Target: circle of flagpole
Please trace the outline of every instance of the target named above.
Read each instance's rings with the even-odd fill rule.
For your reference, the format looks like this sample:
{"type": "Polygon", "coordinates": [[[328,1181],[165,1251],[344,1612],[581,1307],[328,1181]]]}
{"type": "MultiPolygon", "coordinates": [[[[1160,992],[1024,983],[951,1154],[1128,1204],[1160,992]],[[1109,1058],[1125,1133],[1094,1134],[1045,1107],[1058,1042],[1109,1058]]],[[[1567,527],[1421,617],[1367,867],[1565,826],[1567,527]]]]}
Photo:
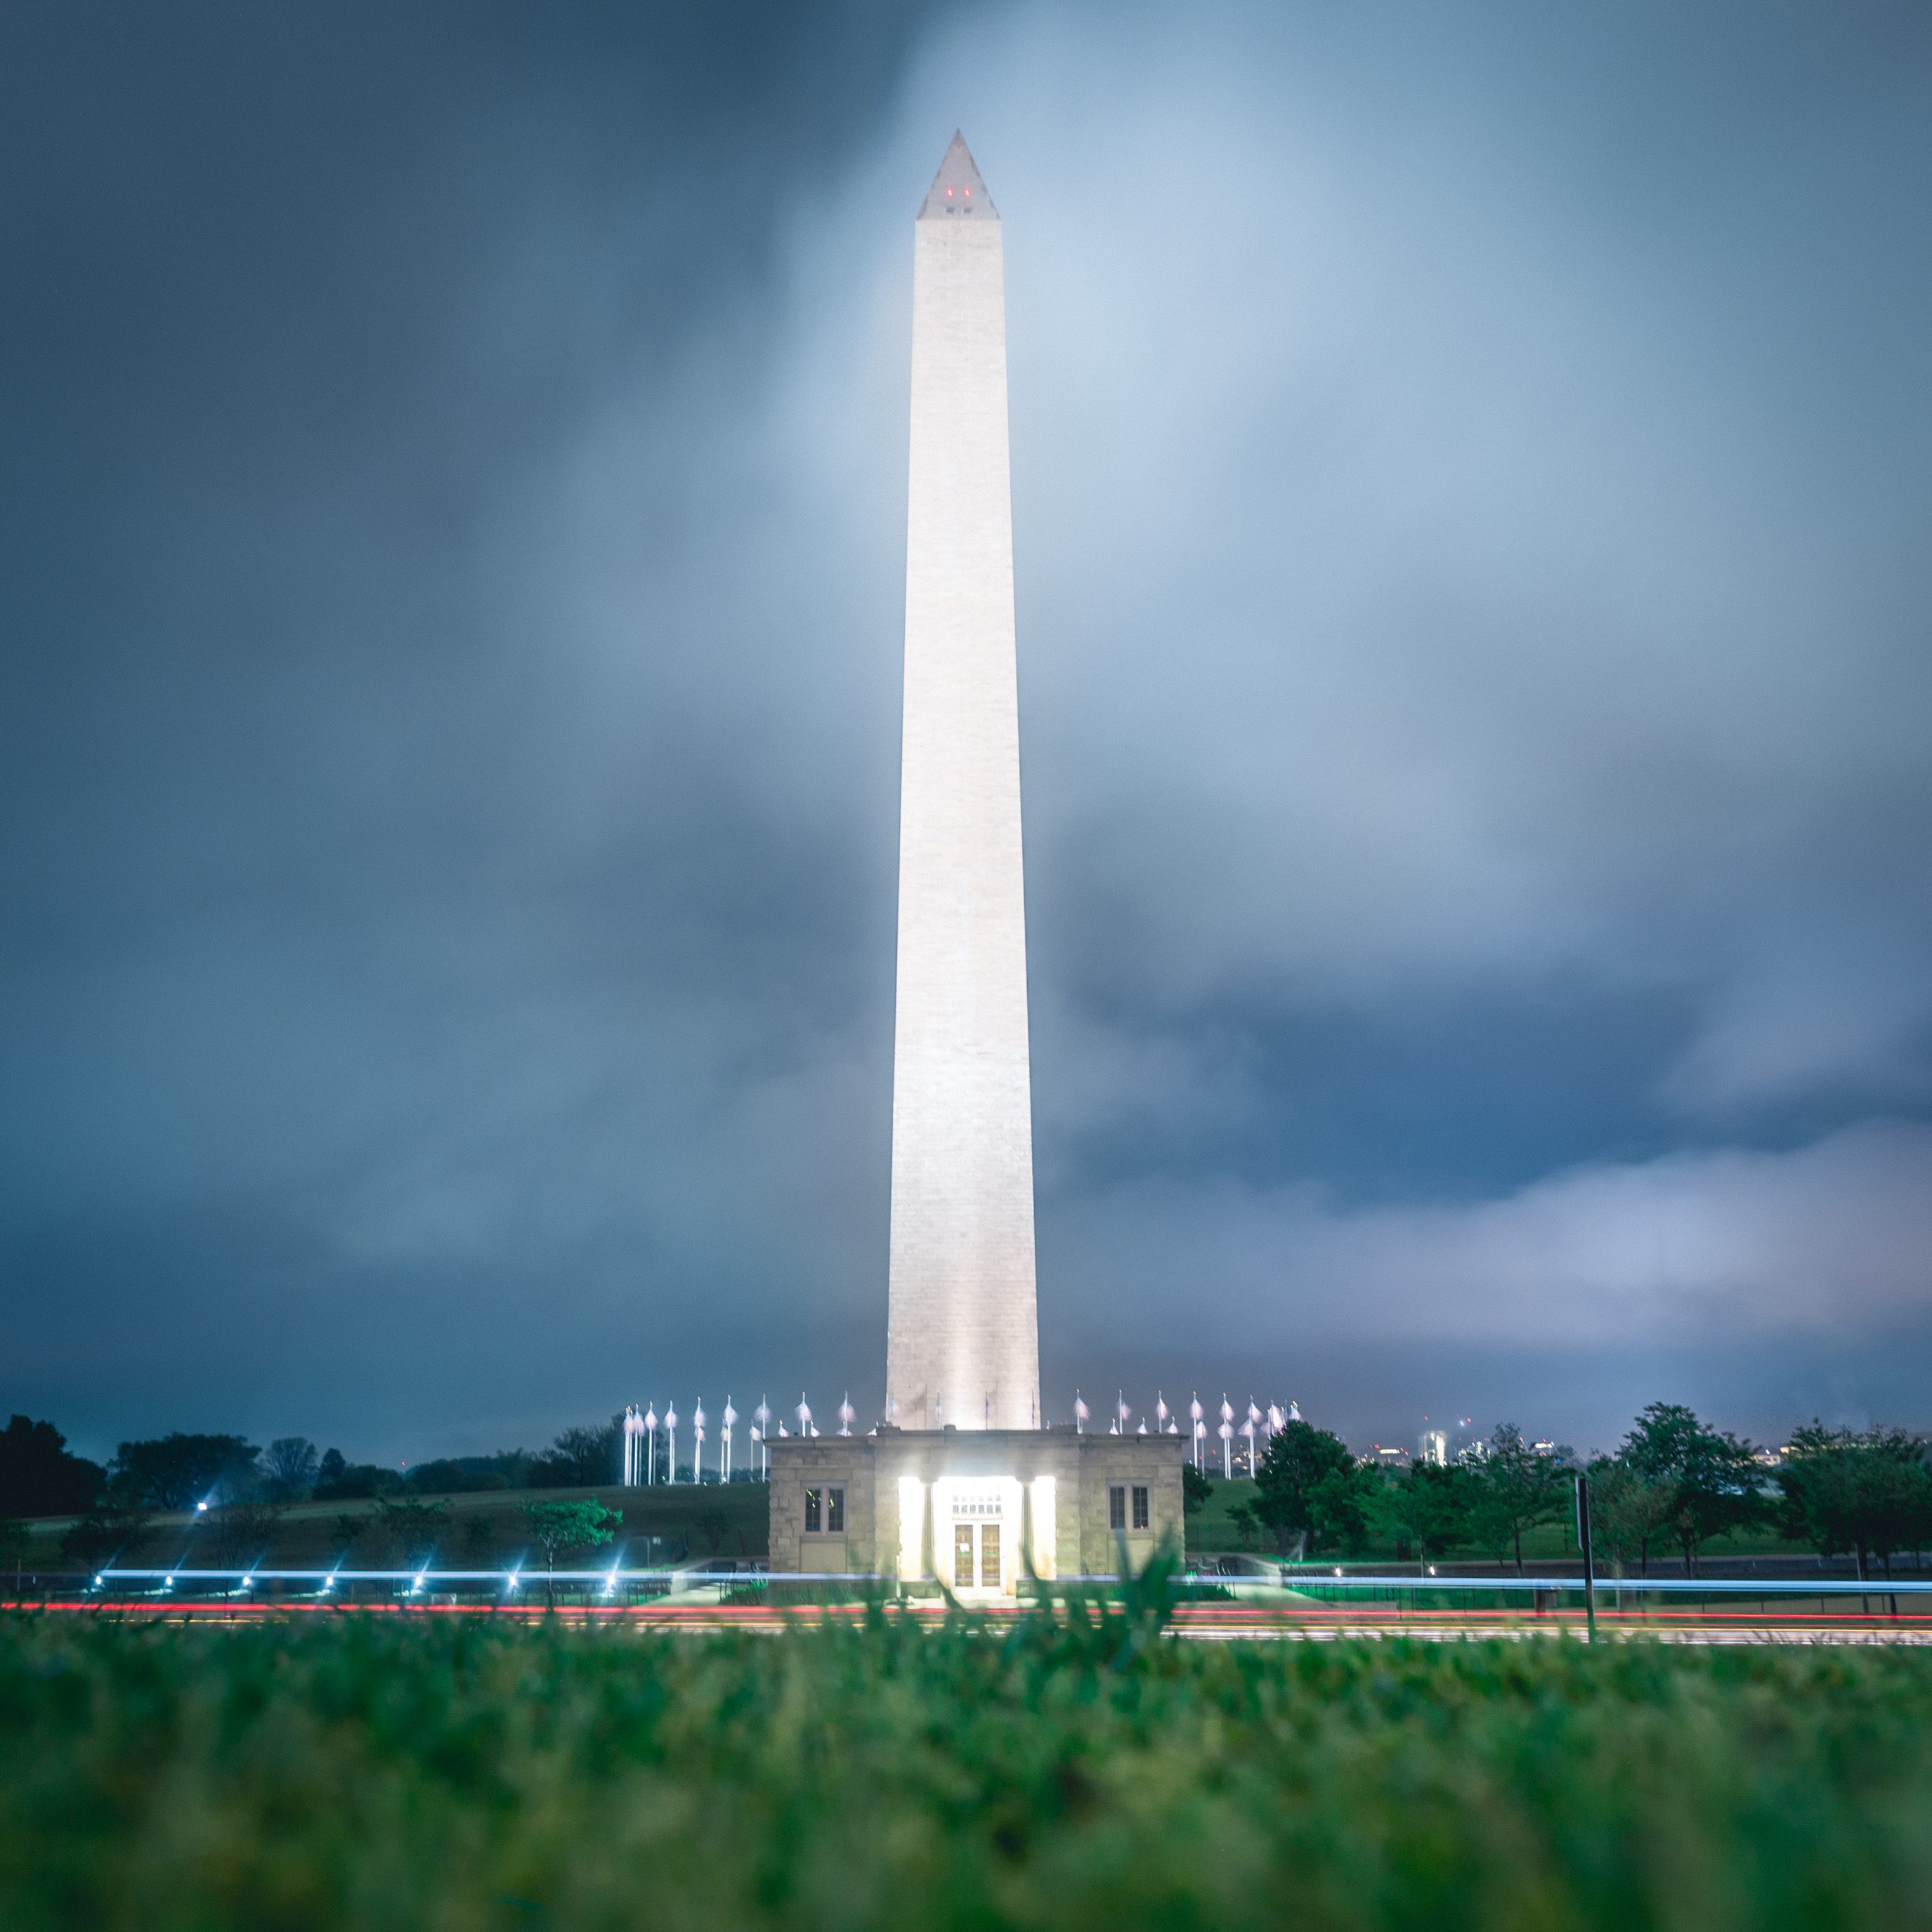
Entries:
{"type": "Polygon", "coordinates": [[[850,1425],[856,1415],[856,1411],[850,1402],[848,1390],[842,1398],[837,1412],[840,1420],[841,1426],[838,1433],[842,1436],[850,1436],[851,1431],[850,1425]]]}

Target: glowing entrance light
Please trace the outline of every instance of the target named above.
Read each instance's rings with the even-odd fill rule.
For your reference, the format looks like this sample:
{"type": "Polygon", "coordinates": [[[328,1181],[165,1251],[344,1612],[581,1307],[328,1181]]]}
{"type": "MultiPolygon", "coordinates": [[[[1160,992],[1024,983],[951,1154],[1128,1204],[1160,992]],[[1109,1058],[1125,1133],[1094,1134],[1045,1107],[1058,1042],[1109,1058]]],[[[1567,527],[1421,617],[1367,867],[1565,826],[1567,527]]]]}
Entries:
{"type": "Polygon", "coordinates": [[[902,1476],[898,1481],[900,1522],[899,1576],[902,1581],[915,1580],[925,1576],[924,1545],[926,1493],[925,1484],[915,1477],[902,1476]]]}
{"type": "Polygon", "coordinates": [[[1057,1503],[1055,1478],[1051,1475],[1036,1477],[1030,1484],[1030,1555],[1035,1575],[1042,1580],[1052,1580],[1057,1575],[1057,1503]]]}

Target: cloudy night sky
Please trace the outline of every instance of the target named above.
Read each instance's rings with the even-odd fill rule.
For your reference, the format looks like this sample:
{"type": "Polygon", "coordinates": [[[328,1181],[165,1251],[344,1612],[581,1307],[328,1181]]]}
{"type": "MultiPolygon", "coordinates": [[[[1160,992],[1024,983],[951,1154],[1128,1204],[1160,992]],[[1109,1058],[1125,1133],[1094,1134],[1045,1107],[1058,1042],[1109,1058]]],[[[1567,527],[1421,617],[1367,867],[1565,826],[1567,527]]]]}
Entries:
{"type": "Polygon", "coordinates": [[[52,1417],[86,1453],[172,1427],[304,1435],[375,1460],[530,1444],[634,1400],[883,1400],[912,218],[950,134],[963,128],[1005,220],[1045,1401],[1289,1396],[1362,1447],[1462,1414],[1606,1448],[1653,1398],[1772,1440],[1803,1418],[1932,1424],[1932,27],[1905,5],[1082,8],[40,4],[0,15],[0,1409],[52,1417]]]}

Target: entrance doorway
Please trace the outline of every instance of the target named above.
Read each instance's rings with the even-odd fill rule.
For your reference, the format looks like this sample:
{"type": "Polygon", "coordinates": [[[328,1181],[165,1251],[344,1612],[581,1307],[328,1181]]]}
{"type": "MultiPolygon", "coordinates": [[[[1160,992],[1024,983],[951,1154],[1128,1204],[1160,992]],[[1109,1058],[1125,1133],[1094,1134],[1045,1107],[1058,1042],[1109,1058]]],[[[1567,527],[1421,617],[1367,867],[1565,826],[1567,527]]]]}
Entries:
{"type": "Polygon", "coordinates": [[[953,1586],[956,1589],[1000,1589],[1003,1582],[1001,1527],[1000,1522],[963,1520],[954,1524],[953,1586]]]}

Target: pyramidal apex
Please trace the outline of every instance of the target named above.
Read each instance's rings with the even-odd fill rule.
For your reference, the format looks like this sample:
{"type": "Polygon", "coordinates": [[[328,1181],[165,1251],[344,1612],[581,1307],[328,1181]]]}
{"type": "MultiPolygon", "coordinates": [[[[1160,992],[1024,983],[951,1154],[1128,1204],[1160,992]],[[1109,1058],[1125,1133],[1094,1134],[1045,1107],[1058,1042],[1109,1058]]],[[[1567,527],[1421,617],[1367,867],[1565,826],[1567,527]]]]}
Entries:
{"type": "Polygon", "coordinates": [[[960,218],[998,219],[998,214],[962,133],[956,130],[920,210],[919,220],[960,218]]]}

